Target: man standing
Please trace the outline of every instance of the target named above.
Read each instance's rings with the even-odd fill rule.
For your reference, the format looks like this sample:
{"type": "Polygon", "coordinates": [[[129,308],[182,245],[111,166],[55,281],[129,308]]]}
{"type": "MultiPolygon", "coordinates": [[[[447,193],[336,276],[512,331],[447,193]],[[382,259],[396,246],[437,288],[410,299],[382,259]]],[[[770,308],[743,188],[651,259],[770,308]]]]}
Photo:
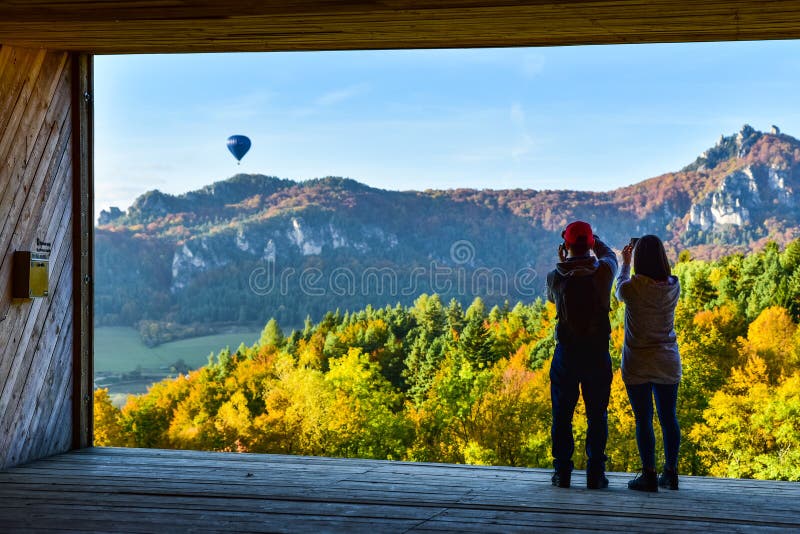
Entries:
{"type": "Polygon", "coordinates": [[[572,421],[580,390],[585,404],[587,421],[586,453],[588,458],[586,486],[591,490],[608,487],[608,480],[605,475],[605,449],[608,436],[607,413],[612,375],[609,347],[610,323],[609,319],[611,286],[617,270],[617,255],[593,233],[590,225],[582,220],[569,223],[562,235],[564,242],[559,248],[560,263],[547,276],[548,299],[557,305],[556,345],[550,372],[553,421],[551,431],[555,473],[552,477],[553,486],[570,488],[574,448],[572,421]]]}

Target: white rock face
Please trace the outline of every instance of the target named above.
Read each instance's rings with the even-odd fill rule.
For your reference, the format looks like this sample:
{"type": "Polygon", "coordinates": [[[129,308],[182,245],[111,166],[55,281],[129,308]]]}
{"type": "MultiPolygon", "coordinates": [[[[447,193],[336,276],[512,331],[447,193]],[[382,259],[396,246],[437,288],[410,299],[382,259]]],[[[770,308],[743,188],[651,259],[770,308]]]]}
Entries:
{"type": "Polygon", "coordinates": [[[334,249],[347,246],[348,243],[346,238],[341,234],[340,230],[333,225],[332,223],[327,226],[331,236],[331,243],[334,249]]]}
{"type": "Polygon", "coordinates": [[[696,226],[705,231],[709,229],[713,224],[713,218],[711,215],[710,211],[698,204],[693,204],[690,209],[689,226],[696,226]]]}
{"type": "Polygon", "coordinates": [[[292,243],[296,245],[304,256],[321,254],[322,249],[322,244],[316,242],[312,239],[306,237],[306,233],[303,227],[301,219],[296,218],[292,218],[292,229],[287,232],[287,236],[292,243]]]}
{"type": "Polygon", "coordinates": [[[787,170],[778,168],[771,165],[768,169],[768,184],[770,188],[775,194],[777,201],[780,205],[784,205],[788,207],[794,207],[795,203],[794,192],[785,184],[789,175],[787,170]]]}
{"type": "Polygon", "coordinates": [[[235,236],[235,243],[238,249],[245,252],[250,250],[250,246],[245,236],[242,227],[237,232],[235,236]]]}
{"type": "Polygon", "coordinates": [[[268,262],[275,262],[276,256],[276,247],[274,241],[271,239],[269,239],[266,244],[263,250],[262,259],[268,262]]]}
{"type": "Polygon", "coordinates": [[[377,248],[383,249],[396,247],[399,243],[397,235],[387,232],[379,226],[366,226],[360,229],[356,235],[349,234],[341,228],[330,222],[321,226],[310,226],[300,217],[291,218],[291,226],[284,234],[289,242],[298,248],[303,255],[320,255],[325,246],[335,249],[349,248],[361,253],[366,253],[377,248]]]}
{"type": "Polygon", "coordinates": [[[691,206],[689,214],[689,227],[698,227],[703,230],[708,230],[717,225],[743,226],[754,222],[764,208],[775,205],[793,208],[799,203],[791,184],[792,180],[791,171],[775,164],[768,166],[757,164],[733,172],[726,176],[719,188],[700,201],[691,206]]]}
{"type": "Polygon", "coordinates": [[[740,200],[737,197],[732,203],[723,199],[718,193],[712,194],[712,204],[710,208],[710,212],[714,224],[728,224],[740,226],[749,221],[749,210],[741,206],[740,200]]]}
{"type": "Polygon", "coordinates": [[[716,225],[728,225],[743,226],[751,221],[750,210],[761,204],[762,198],[752,168],[746,167],[727,175],[718,189],[710,194],[700,202],[690,207],[689,226],[698,226],[703,230],[707,230],[716,225]]]}
{"type": "MultiPolygon", "coordinates": [[[[183,288],[186,284],[192,272],[203,271],[207,266],[206,262],[199,256],[193,253],[185,242],[182,247],[179,248],[174,252],[172,264],[172,282],[171,287],[172,291],[183,288]]],[[[201,242],[201,245],[205,244],[201,242]]]]}
{"type": "Polygon", "coordinates": [[[367,240],[376,239],[383,245],[388,245],[389,249],[395,247],[398,243],[398,239],[396,235],[392,233],[387,234],[383,229],[377,226],[364,227],[363,235],[367,240]]]}

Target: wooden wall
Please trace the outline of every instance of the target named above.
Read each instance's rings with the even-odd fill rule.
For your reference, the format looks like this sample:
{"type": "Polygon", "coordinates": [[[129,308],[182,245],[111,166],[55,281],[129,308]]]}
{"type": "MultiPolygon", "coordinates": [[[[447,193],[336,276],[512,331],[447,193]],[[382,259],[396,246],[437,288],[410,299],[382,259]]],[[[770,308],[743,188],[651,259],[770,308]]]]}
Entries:
{"type": "Polygon", "coordinates": [[[0,469],[66,450],[73,446],[73,374],[75,338],[74,299],[73,178],[75,172],[73,154],[77,145],[74,136],[75,56],[68,53],[0,46],[0,320],[0,469]],[[50,297],[31,300],[11,299],[12,254],[16,250],[36,250],[37,239],[53,244],[50,260],[50,297]]]}

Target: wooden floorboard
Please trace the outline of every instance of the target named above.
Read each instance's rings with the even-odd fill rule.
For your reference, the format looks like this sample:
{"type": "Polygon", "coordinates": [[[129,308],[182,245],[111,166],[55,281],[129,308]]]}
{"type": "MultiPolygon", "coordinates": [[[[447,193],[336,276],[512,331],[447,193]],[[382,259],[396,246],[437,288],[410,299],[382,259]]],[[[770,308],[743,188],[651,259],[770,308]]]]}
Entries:
{"type": "Polygon", "coordinates": [[[585,489],[583,472],[575,472],[571,490],[551,487],[548,470],[314,457],[133,449],[96,448],[74,451],[0,472],[0,529],[4,532],[186,532],[453,532],[609,531],[650,532],[783,532],[800,530],[800,484],[787,482],[681,477],[681,490],[646,494],[626,490],[631,474],[611,473],[609,490],[593,491],[585,489]]]}

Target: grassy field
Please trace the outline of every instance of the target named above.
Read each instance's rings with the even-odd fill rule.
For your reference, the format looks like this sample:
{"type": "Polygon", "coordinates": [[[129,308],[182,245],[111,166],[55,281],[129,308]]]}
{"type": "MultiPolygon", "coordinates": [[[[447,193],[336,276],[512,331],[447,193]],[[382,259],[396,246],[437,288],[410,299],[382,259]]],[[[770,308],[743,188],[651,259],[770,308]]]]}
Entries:
{"type": "MultiPolygon", "coordinates": [[[[115,405],[119,407],[124,403],[128,395],[144,393],[149,385],[171,375],[169,368],[179,360],[183,360],[189,368],[194,369],[205,365],[211,352],[216,354],[226,346],[234,350],[243,342],[250,347],[260,336],[260,331],[245,332],[198,337],[166,343],[153,348],[143,345],[136,329],[125,327],[101,327],[95,329],[95,355],[94,364],[96,377],[106,377],[131,372],[140,367],[145,375],[137,379],[108,384],[109,392],[115,405]]],[[[98,378],[98,383],[108,381],[108,378],[98,378]]]]}
{"type": "Polygon", "coordinates": [[[138,367],[155,370],[169,367],[182,358],[190,368],[196,368],[206,364],[210,352],[217,353],[228,345],[233,351],[243,342],[250,347],[259,337],[261,332],[249,332],[213,335],[187,339],[171,342],[151,348],[144,345],[135,329],[126,327],[100,327],[95,329],[95,354],[94,367],[96,373],[121,373],[133,371],[138,367]]]}

